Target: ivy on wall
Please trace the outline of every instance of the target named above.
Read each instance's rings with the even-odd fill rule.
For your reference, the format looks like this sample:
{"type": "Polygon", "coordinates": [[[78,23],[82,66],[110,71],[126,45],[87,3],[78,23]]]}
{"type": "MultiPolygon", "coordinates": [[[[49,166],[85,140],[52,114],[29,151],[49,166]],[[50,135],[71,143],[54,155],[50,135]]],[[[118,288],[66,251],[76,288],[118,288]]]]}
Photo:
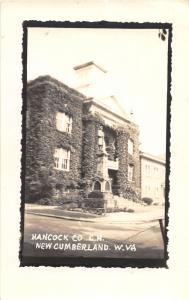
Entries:
{"type": "Polygon", "coordinates": [[[106,151],[108,154],[108,159],[115,161],[115,160],[117,157],[117,144],[116,135],[116,131],[111,128],[107,127],[104,127],[105,140],[106,146],[106,151]]]}
{"type": "Polygon", "coordinates": [[[117,131],[117,151],[119,164],[119,168],[117,176],[118,185],[120,190],[119,192],[123,193],[123,190],[124,188],[127,184],[127,169],[128,171],[127,164],[127,148],[128,134],[126,131],[120,132],[122,131],[117,131]]]}
{"type": "Polygon", "coordinates": [[[82,133],[82,103],[83,98],[75,91],[62,84],[57,85],[57,81],[55,81],[48,76],[42,77],[28,85],[28,91],[27,98],[30,120],[26,138],[26,198],[30,200],[42,197],[52,196],[52,190],[58,186],[77,186],[77,183],[81,176],[82,133]],[[54,160],[53,158],[55,149],[61,147],[70,150],[71,154],[70,159],[70,171],[54,170],[54,160]],[[68,113],[72,118],[72,130],[71,134],[65,132],[61,132],[56,129],[56,113],[57,111],[68,113]]]}
{"type": "Polygon", "coordinates": [[[93,115],[89,113],[87,113],[87,114],[83,116],[83,146],[82,167],[82,176],[87,183],[87,188],[90,189],[92,185],[92,183],[98,178],[99,180],[99,176],[95,173],[97,173],[97,153],[99,152],[98,143],[98,130],[104,123],[103,119],[98,115],[93,115]]]}
{"type": "Polygon", "coordinates": [[[73,189],[80,188],[89,192],[95,179],[100,181],[104,180],[97,175],[97,158],[99,154],[98,139],[98,129],[104,127],[105,136],[109,141],[108,150],[109,158],[113,160],[118,157],[119,165],[119,169],[117,173],[117,177],[120,193],[127,198],[134,198],[136,193],[140,191],[140,172],[138,131],[138,127],[132,123],[126,123],[124,127],[115,128],[107,125],[99,114],[92,115],[89,111],[89,107],[82,101],[86,98],[81,94],[47,75],[36,79],[28,84],[27,105],[29,113],[29,128],[27,129],[26,144],[26,171],[25,182],[26,200],[33,201],[45,197],[52,197],[56,188],[60,190],[67,188],[73,189]],[[54,169],[54,160],[53,158],[55,149],[60,147],[70,150],[70,172],[54,169]],[[72,116],[72,133],[61,132],[56,129],[56,112],[60,111],[72,116]],[[134,179],[133,183],[128,183],[128,166],[131,162],[134,166],[134,179]],[[127,147],[129,137],[134,141],[134,154],[129,156],[127,147]]]}
{"type": "Polygon", "coordinates": [[[137,201],[140,199],[140,169],[139,146],[139,133],[138,126],[133,123],[129,123],[122,127],[117,128],[117,151],[119,162],[118,178],[119,194],[128,199],[131,199],[137,201]],[[130,163],[134,168],[133,180],[131,183],[128,179],[128,166],[130,163]],[[134,146],[134,150],[132,155],[128,153],[128,139],[132,139],[134,146]]]}

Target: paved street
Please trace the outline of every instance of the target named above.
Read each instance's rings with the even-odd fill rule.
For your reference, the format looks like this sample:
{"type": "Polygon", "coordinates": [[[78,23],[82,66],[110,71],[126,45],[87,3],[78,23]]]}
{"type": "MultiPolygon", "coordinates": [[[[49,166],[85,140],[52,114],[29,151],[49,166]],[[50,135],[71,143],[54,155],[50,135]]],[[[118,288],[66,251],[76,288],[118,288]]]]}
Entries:
{"type": "Polygon", "coordinates": [[[99,257],[152,258],[163,258],[163,241],[158,221],[148,221],[114,224],[69,220],[46,216],[25,213],[25,227],[23,256],[36,256],[34,257],[45,256],[49,257],[56,256],[61,257],[72,256],[99,257]]]}

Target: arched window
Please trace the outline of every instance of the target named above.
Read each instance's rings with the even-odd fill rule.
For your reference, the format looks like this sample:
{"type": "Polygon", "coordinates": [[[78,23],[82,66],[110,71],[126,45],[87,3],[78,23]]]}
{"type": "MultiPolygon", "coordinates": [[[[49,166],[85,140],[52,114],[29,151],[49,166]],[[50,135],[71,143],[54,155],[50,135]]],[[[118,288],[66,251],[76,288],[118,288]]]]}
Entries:
{"type": "Polygon", "coordinates": [[[96,181],[94,184],[94,188],[92,189],[96,190],[101,191],[101,185],[99,181],[96,181]]]}
{"type": "Polygon", "coordinates": [[[107,182],[105,184],[105,189],[106,191],[110,191],[110,184],[111,183],[107,182]]]}

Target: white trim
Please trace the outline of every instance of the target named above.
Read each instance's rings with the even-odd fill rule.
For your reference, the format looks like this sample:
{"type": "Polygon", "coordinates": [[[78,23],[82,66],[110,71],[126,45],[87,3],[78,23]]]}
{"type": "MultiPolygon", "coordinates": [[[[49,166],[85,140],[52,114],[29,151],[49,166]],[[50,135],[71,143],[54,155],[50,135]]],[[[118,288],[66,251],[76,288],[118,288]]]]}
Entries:
{"type": "Polygon", "coordinates": [[[54,161],[55,165],[54,168],[59,170],[68,171],[70,170],[70,150],[67,150],[63,148],[56,148],[54,154],[54,161]]]}
{"type": "Polygon", "coordinates": [[[72,118],[67,114],[63,112],[57,112],[56,115],[56,126],[57,130],[61,131],[62,132],[66,132],[70,134],[72,131],[72,118]]]}

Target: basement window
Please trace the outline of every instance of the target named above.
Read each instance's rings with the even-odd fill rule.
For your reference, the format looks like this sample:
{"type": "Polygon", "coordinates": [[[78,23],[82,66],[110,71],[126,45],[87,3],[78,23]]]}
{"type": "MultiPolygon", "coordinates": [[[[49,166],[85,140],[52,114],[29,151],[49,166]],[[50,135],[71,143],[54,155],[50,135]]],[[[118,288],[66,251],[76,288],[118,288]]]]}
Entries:
{"type": "Polygon", "coordinates": [[[70,167],[70,151],[62,148],[57,148],[56,150],[55,148],[54,159],[54,168],[60,170],[69,171],[70,167]]]}
{"type": "Polygon", "coordinates": [[[56,115],[56,126],[57,130],[58,130],[62,132],[64,132],[71,133],[72,129],[72,119],[68,114],[61,112],[57,112],[56,115]]]}

